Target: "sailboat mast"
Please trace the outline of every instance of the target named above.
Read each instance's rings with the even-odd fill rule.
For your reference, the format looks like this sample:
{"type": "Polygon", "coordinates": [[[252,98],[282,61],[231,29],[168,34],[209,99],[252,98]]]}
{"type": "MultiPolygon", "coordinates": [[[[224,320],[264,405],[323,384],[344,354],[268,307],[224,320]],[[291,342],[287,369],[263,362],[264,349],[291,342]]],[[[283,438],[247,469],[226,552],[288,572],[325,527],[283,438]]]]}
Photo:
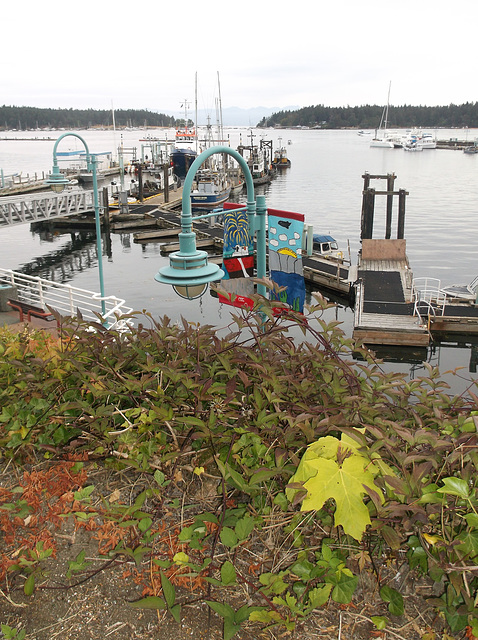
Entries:
{"type": "Polygon", "coordinates": [[[115,115],[113,103],[113,99],[111,102],[112,117],[113,133],[113,141],[115,152],[115,160],[118,155],[118,150],[116,147],[116,134],[115,119],[115,115]]]}
{"type": "Polygon", "coordinates": [[[219,71],[217,71],[218,84],[219,106],[219,112],[220,134],[220,138],[221,144],[224,144],[224,133],[223,129],[222,108],[222,102],[221,93],[220,82],[219,71]]]}
{"type": "Polygon", "coordinates": [[[198,151],[198,115],[197,94],[197,70],[195,73],[195,146],[196,154],[198,151]]]}
{"type": "Polygon", "coordinates": [[[385,115],[385,120],[384,127],[386,131],[388,127],[388,117],[390,98],[391,82],[390,80],[389,87],[387,101],[387,105],[385,115]]]}

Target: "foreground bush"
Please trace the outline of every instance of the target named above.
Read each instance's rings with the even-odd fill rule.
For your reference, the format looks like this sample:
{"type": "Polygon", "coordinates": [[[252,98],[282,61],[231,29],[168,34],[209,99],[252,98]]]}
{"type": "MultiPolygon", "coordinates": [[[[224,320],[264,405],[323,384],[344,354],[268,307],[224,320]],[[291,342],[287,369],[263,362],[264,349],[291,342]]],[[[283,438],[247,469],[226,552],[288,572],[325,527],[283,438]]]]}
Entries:
{"type": "MultiPolygon", "coordinates": [[[[173,490],[180,473],[213,484],[213,505],[207,510],[197,509],[177,537],[176,553],[156,559],[157,582],[152,581],[135,606],[165,608],[179,621],[185,602],[176,601],[177,573],[195,577],[210,607],[224,619],[224,638],[231,638],[246,620],[291,629],[313,611],[333,601],[342,605],[353,601],[361,572],[375,573],[380,595],[389,612],[372,620],[379,630],[388,624],[387,616],[403,615],[403,596],[379,568],[393,564],[395,573],[404,563],[430,583],[429,600],[454,633],[466,628],[469,637],[478,636],[477,587],[478,525],[476,396],[450,397],[438,371],[428,367],[426,377],[408,382],[401,374],[385,373],[365,350],[360,364],[352,357],[356,348],[336,324],[324,321],[325,304],[319,298],[304,317],[285,312],[277,317],[271,309],[237,314],[228,329],[142,318],[144,324],[124,335],[101,328],[94,334],[79,322],[64,327],[59,341],[44,333],[0,334],[0,440],[5,456],[27,464],[40,456],[69,469],[68,475],[81,474],[91,461],[100,461],[118,470],[128,468],[151,476],[152,485],[137,498],[127,515],[117,506],[88,507],[84,512],[109,521],[123,522],[123,534],[102,550],[106,557],[133,557],[137,567],[154,555],[155,540],[162,531],[156,501],[173,509],[179,504],[173,490]],[[252,544],[259,548],[254,577],[246,576],[236,561],[239,552],[252,544]],[[251,602],[237,609],[227,603],[227,590],[241,582],[251,591],[251,602]],[[278,552],[266,554],[272,525],[278,552]]],[[[48,561],[48,540],[24,546],[19,559],[13,536],[11,550],[3,555],[3,575],[24,575],[24,594],[38,586],[37,566],[48,561]]],[[[25,481],[0,493],[0,515],[5,526],[34,512],[25,481]]],[[[80,513],[78,504],[90,504],[86,476],[77,482],[77,494],[63,504],[64,513],[80,513]]],[[[82,562],[77,560],[76,571],[84,570],[82,562]]]]}

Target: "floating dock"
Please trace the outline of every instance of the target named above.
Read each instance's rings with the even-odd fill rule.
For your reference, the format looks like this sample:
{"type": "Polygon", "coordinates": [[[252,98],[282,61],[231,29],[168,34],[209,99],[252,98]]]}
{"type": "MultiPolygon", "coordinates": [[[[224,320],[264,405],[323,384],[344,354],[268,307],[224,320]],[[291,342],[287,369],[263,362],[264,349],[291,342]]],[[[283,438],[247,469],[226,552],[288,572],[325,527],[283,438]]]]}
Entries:
{"type": "Polygon", "coordinates": [[[395,174],[375,175],[365,174],[363,196],[361,228],[361,238],[362,246],[358,257],[353,338],[369,345],[415,347],[425,347],[433,342],[448,341],[459,341],[462,336],[478,337],[478,307],[476,293],[477,286],[465,298],[451,294],[441,287],[439,280],[432,278],[414,279],[406,252],[406,242],[404,238],[406,192],[402,190],[394,191],[395,174]],[[386,197],[385,239],[373,239],[373,232],[375,209],[375,198],[378,194],[386,197]],[[397,237],[392,239],[393,198],[398,195],[397,237]],[[387,190],[376,190],[371,187],[371,180],[387,180],[387,190]],[[429,286],[431,280],[435,285],[429,286]]]}
{"type": "Polygon", "coordinates": [[[368,345],[427,346],[430,342],[430,332],[420,317],[414,315],[415,304],[412,275],[406,254],[406,243],[404,239],[390,239],[382,240],[364,239],[358,265],[355,305],[353,338],[368,345]]]}

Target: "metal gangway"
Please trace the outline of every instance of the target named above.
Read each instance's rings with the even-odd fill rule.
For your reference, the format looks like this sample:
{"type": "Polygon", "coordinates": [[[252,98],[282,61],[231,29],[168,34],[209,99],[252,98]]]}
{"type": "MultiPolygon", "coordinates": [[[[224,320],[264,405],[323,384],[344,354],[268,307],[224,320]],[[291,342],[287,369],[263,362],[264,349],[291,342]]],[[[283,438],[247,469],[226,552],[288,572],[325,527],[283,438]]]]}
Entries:
{"type": "Polygon", "coordinates": [[[132,308],[125,306],[125,301],[115,296],[106,296],[102,298],[100,294],[66,284],[57,283],[35,276],[31,276],[11,270],[0,268],[0,289],[6,289],[11,297],[45,309],[49,307],[57,311],[63,316],[76,317],[79,311],[84,320],[97,323],[102,322],[106,328],[119,331],[126,330],[133,325],[133,320],[127,316],[133,312],[132,308]],[[104,301],[105,313],[101,312],[104,301]]]}
{"type": "Polygon", "coordinates": [[[66,216],[79,215],[94,211],[94,205],[93,190],[85,190],[77,188],[59,193],[45,191],[34,193],[0,197],[0,227],[10,226],[43,221],[66,216]]]}

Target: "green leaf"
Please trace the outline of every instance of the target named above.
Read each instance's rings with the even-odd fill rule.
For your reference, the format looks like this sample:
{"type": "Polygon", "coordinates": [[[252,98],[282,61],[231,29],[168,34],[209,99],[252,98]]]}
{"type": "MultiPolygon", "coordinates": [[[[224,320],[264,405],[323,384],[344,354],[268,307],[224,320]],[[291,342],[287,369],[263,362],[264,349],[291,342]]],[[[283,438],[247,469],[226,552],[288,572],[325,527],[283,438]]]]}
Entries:
{"type": "Polygon", "coordinates": [[[308,580],[311,578],[311,574],[314,568],[314,565],[306,559],[303,559],[296,562],[290,567],[290,571],[297,576],[302,579],[308,580]]]}
{"type": "Polygon", "coordinates": [[[170,611],[173,617],[178,624],[180,624],[181,620],[181,605],[177,604],[170,608],[170,611]]]}
{"type": "Polygon", "coordinates": [[[439,488],[437,492],[457,496],[463,499],[468,499],[470,495],[469,491],[469,487],[466,481],[460,478],[453,477],[443,478],[444,487],[439,488]]]}
{"type": "Polygon", "coordinates": [[[165,480],[165,474],[161,471],[158,469],[157,469],[154,474],[154,479],[159,486],[161,486],[164,484],[165,480]]]}
{"type": "Polygon", "coordinates": [[[474,513],[469,513],[464,516],[469,527],[478,528],[478,515],[474,513]]]}
{"type": "Polygon", "coordinates": [[[336,507],[334,518],[335,526],[341,525],[347,534],[360,541],[367,525],[371,523],[368,510],[362,498],[365,492],[363,484],[374,486],[374,479],[372,474],[364,469],[369,463],[363,456],[352,455],[344,460],[341,467],[334,460],[318,458],[313,461],[313,465],[317,472],[315,476],[305,483],[308,494],[301,506],[301,511],[320,510],[326,501],[331,498],[335,499],[336,507]]]}
{"type": "Polygon", "coordinates": [[[279,506],[280,509],[285,512],[287,510],[289,502],[285,494],[286,493],[280,492],[274,498],[273,503],[279,506]]]}
{"type": "Polygon", "coordinates": [[[239,540],[243,540],[247,539],[252,532],[254,528],[254,520],[248,515],[238,521],[235,527],[235,532],[239,540]]]}
{"type": "Polygon", "coordinates": [[[462,546],[459,547],[460,553],[463,553],[470,557],[470,560],[473,560],[478,554],[478,530],[473,530],[471,531],[466,531],[457,536],[456,539],[460,541],[462,546]]]}
{"type": "Polygon", "coordinates": [[[151,526],[153,522],[151,518],[147,517],[141,519],[138,524],[138,527],[142,533],[146,532],[151,526]]]}
{"type": "Polygon", "coordinates": [[[402,595],[396,590],[392,588],[385,584],[380,590],[380,596],[384,601],[389,603],[388,609],[392,615],[399,616],[403,615],[404,611],[404,604],[402,595]]]}
{"type": "Polygon", "coordinates": [[[334,601],[341,604],[346,604],[351,602],[354,593],[358,582],[358,577],[352,575],[347,570],[343,570],[338,576],[336,575],[328,576],[326,581],[336,585],[333,590],[331,596],[334,601]]]}
{"type": "Polygon", "coordinates": [[[220,533],[220,540],[226,547],[233,548],[237,545],[238,541],[237,536],[234,530],[228,527],[223,527],[220,533]]]}
{"type": "Polygon", "coordinates": [[[35,578],[33,573],[28,576],[28,577],[24,585],[24,593],[27,597],[28,596],[32,595],[33,592],[35,587],[35,578]]]}
{"type": "Polygon", "coordinates": [[[230,561],[225,561],[221,568],[221,581],[224,586],[230,585],[235,583],[237,578],[236,571],[233,565],[230,561]]]}
{"type": "Polygon", "coordinates": [[[129,602],[129,605],[134,608],[147,609],[166,609],[166,605],[165,601],[161,598],[156,596],[148,596],[137,601],[129,602]]]}
{"type": "Polygon", "coordinates": [[[74,499],[79,501],[83,500],[88,499],[91,494],[94,490],[95,489],[94,485],[91,485],[84,487],[79,490],[74,492],[74,499]]]}
{"type": "Polygon", "coordinates": [[[205,601],[210,607],[212,609],[222,617],[225,619],[228,618],[234,620],[235,612],[229,604],[212,601],[205,601]]]}
{"type": "Polygon", "coordinates": [[[243,476],[236,471],[228,464],[225,465],[226,472],[225,475],[226,482],[227,481],[238,489],[246,493],[249,491],[249,487],[247,483],[244,479],[243,476]]]}
{"type": "Polygon", "coordinates": [[[240,629],[240,624],[234,623],[236,622],[228,618],[224,618],[224,627],[223,636],[224,640],[230,640],[240,629]]]}
{"type": "MultiPolygon", "coordinates": [[[[333,436],[326,436],[310,445],[302,458],[296,473],[291,479],[289,485],[303,482],[307,495],[301,505],[301,511],[320,510],[326,501],[332,498],[336,502],[335,525],[341,525],[346,533],[360,541],[367,526],[371,523],[368,509],[363,499],[368,487],[378,495],[382,495],[373,479],[379,469],[368,459],[357,452],[358,444],[344,435],[342,442],[333,436]]],[[[289,500],[293,500],[296,489],[286,488],[286,494],[289,500]]]]}
{"type": "Polygon", "coordinates": [[[171,609],[175,602],[175,588],[174,586],[163,572],[161,572],[161,584],[163,591],[164,596],[168,607],[171,609]]]}
{"type": "Polygon", "coordinates": [[[311,607],[315,609],[325,605],[329,598],[333,585],[331,584],[327,584],[310,590],[308,594],[310,608],[311,607]]]}
{"type": "Polygon", "coordinates": [[[382,616],[372,616],[371,619],[373,623],[378,630],[382,630],[386,628],[388,621],[386,617],[382,616]]]}

